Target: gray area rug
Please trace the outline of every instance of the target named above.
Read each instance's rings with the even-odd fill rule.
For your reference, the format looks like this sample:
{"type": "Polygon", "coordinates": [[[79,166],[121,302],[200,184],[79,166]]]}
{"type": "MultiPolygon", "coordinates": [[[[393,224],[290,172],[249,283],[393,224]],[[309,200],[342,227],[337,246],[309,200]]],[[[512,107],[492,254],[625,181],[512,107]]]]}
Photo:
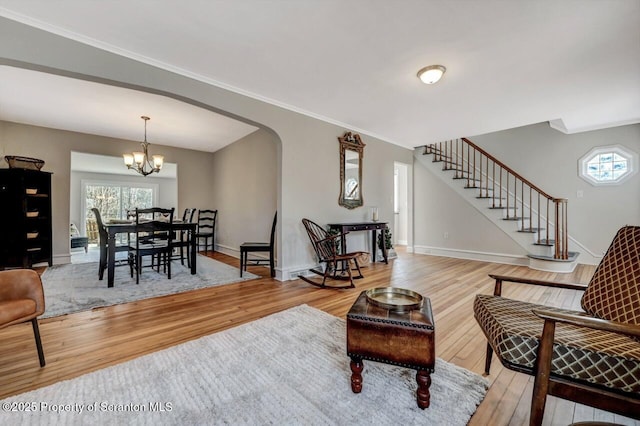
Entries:
{"type": "Polygon", "coordinates": [[[135,285],[135,275],[131,279],[129,266],[115,267],[114,287],[108,289],[106,273],[102,281],[98,280],[98,263],[67,264],[50,267],[43,273],[42,278],[45,295],[45,313],[39,318],[46,318],[118,304],[196,289],[221,285],[258,278],[256,274],[246,273],[240,278],[239,269],[198,254],[196,263],[197,267],[197,275],[191,275],[189,268],[178,261],[172,262],[172,279],[168,279],[165,273],[158,273],[150,268],[143,268],[139,284],[135,285]]]}
{"type": "MultiPolygon", "coordinates": [[[[210,425],[216,424],[247,425],[283,424],[292,425],[465,425],[486,394],[487,381],[477,374],[438,359],[432,378],[430,407],[422,411],[416,404],[415,371],[383,364],[365,361],[362,394],[353,394],[350,387],[349,359],[346,354],[346,327],[344,321],[306,305],[301,305],[243,325],[107,368],[1,401],[7,410],[0,411],[0,424],[23,425],[46,424],[83,425],[87,424],[210,425]],[[17,410],[23,403],[31,403],[31,411],[17,410]]],[[[55,361],[44,368],[55,368],[55,361]]]]}

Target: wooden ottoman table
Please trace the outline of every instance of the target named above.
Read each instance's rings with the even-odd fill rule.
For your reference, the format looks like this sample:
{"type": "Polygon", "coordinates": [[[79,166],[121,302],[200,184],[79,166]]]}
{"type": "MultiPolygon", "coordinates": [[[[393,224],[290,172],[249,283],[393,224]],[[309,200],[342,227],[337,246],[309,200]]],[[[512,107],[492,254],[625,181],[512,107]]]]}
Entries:
{"type": "MultiPolygon", "coordinates": [[[[362,381],[363,359],[400,366],[417,370],[416,379],[418,385],[417,394],[417,406],[424,409],[430,406],[430,396],[431,374],[434,370],[435,360],[435,327],[429,299],[407,290],[398,289],[412,293],[421,298],[421,306],[411,309],[386,308],[369,300],[366,290],[361,293],[347,314],[347,354],[351,358],[350,367],[352,372],[351,387],[354,394],[362,391],[362,381]]],[[[385,290],[390,288],[369,290],[385,290]]]]}

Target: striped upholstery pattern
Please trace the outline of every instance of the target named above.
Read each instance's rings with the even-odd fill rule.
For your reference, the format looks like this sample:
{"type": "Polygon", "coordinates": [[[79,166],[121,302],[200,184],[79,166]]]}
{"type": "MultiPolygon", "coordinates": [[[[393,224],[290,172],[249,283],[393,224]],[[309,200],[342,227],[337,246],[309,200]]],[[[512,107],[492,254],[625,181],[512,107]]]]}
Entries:
{"type": "Polygon", "coordinates": [[[582,308],[588,313],[599,318],[630,324],[640,324],[640,226],[625,226],[618,231],[611,245],[597,268],[581,301],[582,308]]]}
{"type": "MultiPolygon", "coordinates": [[[[622,335],[565,324],[557,323],[553,356],[551,370],[552,374],[635,394],[640,398],[640,342],[622,335]]],[[[533,371],[538,344],[544,321],[532,313],[532,309],[541,308],[558,312],[575,312],[528,303],[490,295],[477,295],[474,304],[474,314],[494,351],[505,366],[533,371]]]]}

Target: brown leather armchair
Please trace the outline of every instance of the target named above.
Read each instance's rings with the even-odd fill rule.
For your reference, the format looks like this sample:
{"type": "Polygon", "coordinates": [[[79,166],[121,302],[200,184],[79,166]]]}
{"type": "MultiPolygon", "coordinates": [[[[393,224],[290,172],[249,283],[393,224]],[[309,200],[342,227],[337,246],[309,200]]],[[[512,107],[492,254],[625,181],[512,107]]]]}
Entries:
{"type": "Polygon", "coordinates": [[[15,269],[17,270],[0,271],[0,329],[15,324],[31,321],[33,329],[41,368],[45,366],[45,360],[40,337],[37,317],[45,312],[45,304],[42,283],[40,277],[35,271],[28,269],[15,269]]]}

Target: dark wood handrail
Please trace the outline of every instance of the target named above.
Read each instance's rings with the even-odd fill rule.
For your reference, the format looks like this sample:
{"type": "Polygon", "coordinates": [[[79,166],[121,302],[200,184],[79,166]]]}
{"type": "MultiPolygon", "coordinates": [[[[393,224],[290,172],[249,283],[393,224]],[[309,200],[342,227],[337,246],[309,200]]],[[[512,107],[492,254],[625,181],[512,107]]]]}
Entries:
{"type": "Polygon", "coordinates": [[[521,181],[536,191],[550,200],[555,201],[565,201],[568,199],[562,198],[557,198],[550,195],[535,185],[505,164],[468,139],[463,137],[464,138],[460,138],[467,143],[479,152],[507,171],[521,181]]]}

